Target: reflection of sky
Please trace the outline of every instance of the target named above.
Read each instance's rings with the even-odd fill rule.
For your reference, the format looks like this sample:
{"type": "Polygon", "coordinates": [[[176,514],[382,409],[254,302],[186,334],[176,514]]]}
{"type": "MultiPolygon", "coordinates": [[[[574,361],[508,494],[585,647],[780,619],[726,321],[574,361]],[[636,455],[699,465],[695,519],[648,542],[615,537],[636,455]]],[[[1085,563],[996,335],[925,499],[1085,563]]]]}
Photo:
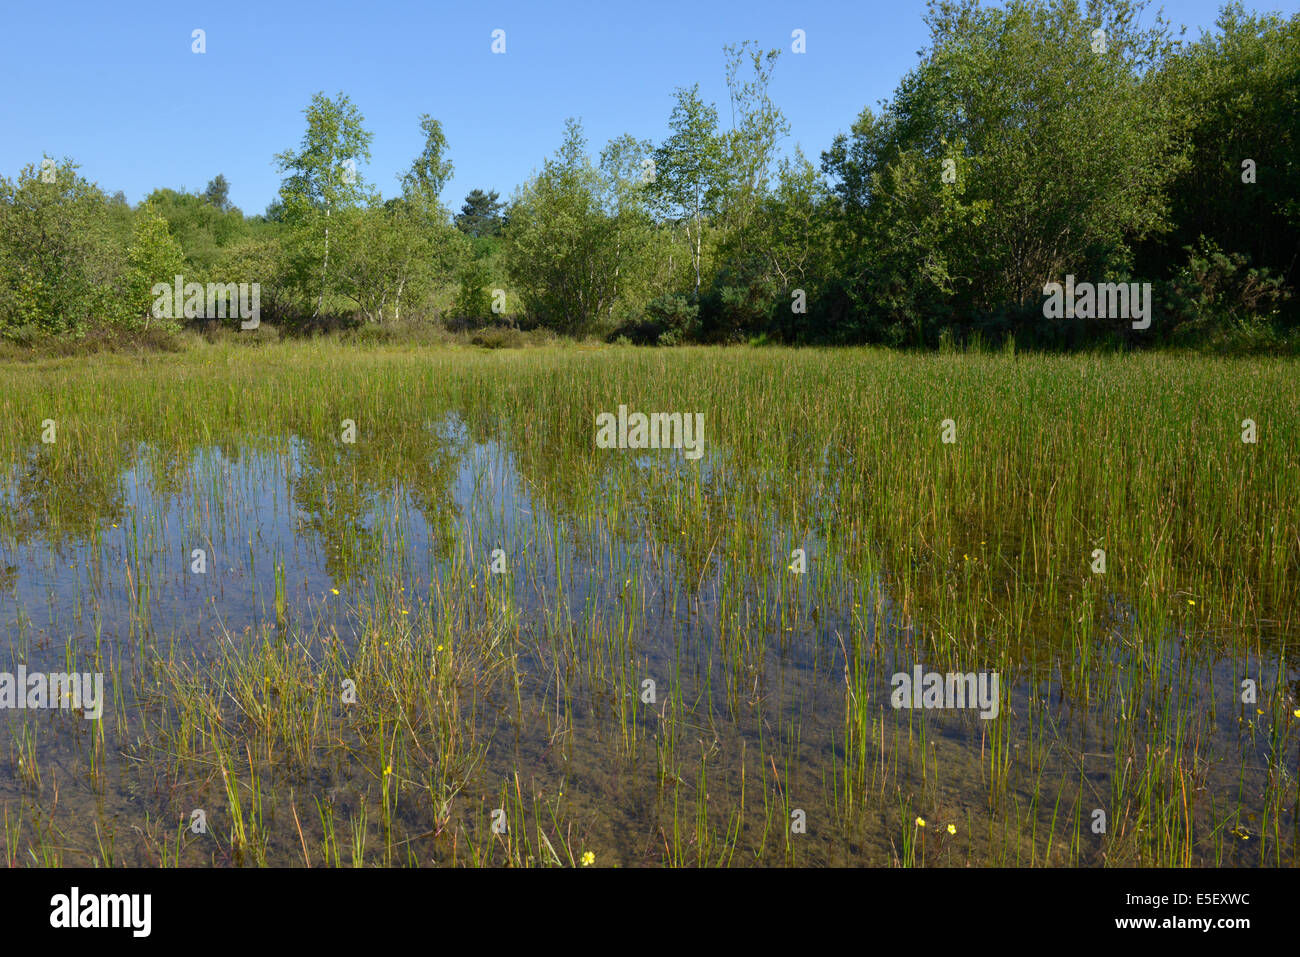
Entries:
{"type": "MultiPolygon", "coordinates": [[[[665,499],[685,483],[697,483],[712,508],[724,500],[722,485],[736,482],[734,465],[710,442],[706,458],[688,463],[673,451],[648,455],[609,449],[633,468],[599,471],[584,502],[623,499],[614,529],[598,518],[600,508],[573,515],[572,494],[542,488],[553,508],[530,495],[513,456],[496,441],[474,442],[460,417],[449,415],[431,428],[438,449],[451,455],[445,490],[451,514],[432,502],[433,516],[423,512],[412,489],[378,480],[363,489],[342,457],[322,463],[298,440],[245,447],[230,457],[217,447],[196,449],[185,466],[169,461],[161,470],[143,447],[117,478],[113,514],[85,516],[99,538],[29,534],[21,544],[0,541],[0,570],[12,569],[0,590],[0,628],[11,642],[24,635],[34,650],[47,643],[61,647],[68,636],[124,643],[130,637],[136,590],[146,587],[151,633],[182,648],[202,648],[228,634],[274,623],[275,565],[283,563],[289,619],[300,627],[352,631],[351,609],[375,594],[376,580],[399,582],[413,609],[456,564],[483,574],[496,547],[504,549],[512,574],[513,602],[536,620],[579,622],[590,610],[619,608],[631,586],[642,588],[643,626],[656,637],[650,654],[670,660],[679,641],[709,657],[718,634],[717,599],[724,586],[721,554],[680,539],[680,530],[663,520],[665,499]],[[191,572],[194,548],[205,550],[206,573],[191,572]]],[[[817,644],[791,643],[781,653],[789,665],[811,670],[817,656],[839,645],[826,618],[817,644]]],[[[770,544],[775,558],[789,555],[791,536],[773,525],[770,544]]],[[[822,543],[802,538],[810,563],[809,583],[817,572],[822,543]]],[[[12,489],[3,492],[7,506],[14,502],[12,489]]]]}
{"type": "MultiPolygon", "coordinates": [[[[506,552],[511,593],[525,636],[598,626],[612,634],[631,627],[639,672],[695,689],[698,708],[724,713],[729,678],[743,670],[743,697],[757,687],[774,707],[805,728],[807,745],[834,762],[830,733],[844,730],[844,650],[878,638],[881,650],[865,660],[874,680],[872,707],[902,728],[918,721],[974,761],[986,730],[972,713],[889,711],[889,675],[920,664],[906,647],[911,636],[875,580],[840,579],[824,542],[767,514],[761,525],[766,539],[744,547],[773,555],[773,574],[765,580],[737,580],[728,560],[729,541],[694,542],[674,524],[670,504],[679,493],[710,511],[710,528],[728,530],[737,511],[764,507],[766,489],[783,480],[780,472],[747,472],[731,453],[709,442],[706,459],[690,464],[673,451],[659,457],[622,450],[601,450],[595,472],[584,480],[556,473],[545,456],[528,469],[497,440],[473,441],[463,422],[451,415],[434,427],[428,484],[418,490],[384,474],[359,484],[348,451],[333,445],[317,451],[298,441],[243,448],[231,458],[217,448],[198,449],[182,467],[159,470],[144,448],[115,481],[121,504],[111,515],[92,516],[100,538],[28,535],[22,543],[0,542],[0,629],[12,662],[47,668],[60,661],[69,635],[92,647],[96,637],[128,649],[135,590],[146,584],[152,633],[162,644],[202,654],[223,636],[274,624],[275,564],[283,563],[289,621],[304,631],[355,633],[359,609],[404,586],[400,601],[414,615],[423,612],[432,582],[446,592],[455,569],[482,584],[496,547],[506,552]],[[809,571],[799,580],[780,572],[794,547],[805,548],[809,571]],[[192,548],[206,549],[206,575],[190,572],[192,548]],[[729,655],[739,637],[751,644],[739,663],[729,655]],[[871,619],[879,596],[885,619],[871,619]]],[[[1133,641],[1134,611],[1114,596],[1092,640],[1093,674],[1106,662],[1118,665],[1110,697],[1085,710],[1058,695],[1060,669],[1050,659],[1035,664],[1038,683],[1003,674],[1004,713],[1016,716],[1018,737],[1028,712],[1046,707],[1065,747],[1056,772],[1107,773],[1117,702],[1131,700],[1126,664],[1159,653],[1161,681],[1177,696],[1193,688],[1202,733],[1217,729],[1215,751],[1245,757],[1248,778],[1267,760],[1268,734],[1243,735],[1233,691],[1245,674],[1257,678],[1263,701],[1275,677],[1273,663],[1225,656],[1188,659],[1181,640],[1159,642],[1156,653],[1133,641]],[[1206,718],[1208,695],[1222,705],[1206,718]]],[[[835,468],[828,449],[822,449],[823,494],[835,494],[835,468]]],[[[40,502],[15,502],[13,479],[0,493],[4,508],[40,511],[40,502]]],[[[525,671],[541,663],[526,640],[518,650],[525,671]]],[[[1138,689],[1154,699],[1161,689],[1138,689]]]]}

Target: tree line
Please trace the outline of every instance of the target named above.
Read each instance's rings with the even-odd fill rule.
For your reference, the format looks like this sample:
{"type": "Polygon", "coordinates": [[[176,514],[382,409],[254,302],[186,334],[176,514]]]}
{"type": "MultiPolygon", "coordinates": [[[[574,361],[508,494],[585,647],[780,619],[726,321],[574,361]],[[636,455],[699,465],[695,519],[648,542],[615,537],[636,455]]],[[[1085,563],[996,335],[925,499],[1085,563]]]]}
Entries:
{"type": "Polygon", "coordinates": [[[454,168],[440,121],[421,116],[424,147],[400,177],[400,193],[386,200],[363,175],[372,137],[357,106],[344,94],[312,98],[301,143],[275,157],[283,178],[279,197],[259,216],[232,207],[223,175],[198,194],[159,188],[135,208],[82,178],[74,161],[45,159],[0,182],[0,335],[13,339],[176,331],[188,317],[157,317],[151,289],[178,274],[197,282],[259,282],[263,319],[293,330],[328,324],[509,323],[572,335],[663,345],[692,342],[875,343],[921,347],[978,342],[1049,348],[1175,344],[1251,350],[1294,348],[1300,336],[1294,291],[1300,244],[1300,166],[1296,163],[1300,101],[1300,16],[1249,13],[1238,2],[1223,7],[1214,30],[1193,41],[1133,0],[1013,0],[996,9],[973,0],[930,0],[928,45],[888,100],[864,111],[812,161],[799,149],[785,150],[791,126],[769,93],[783,54],[748,43],[724,48],[725,110],[703,99],[698,85],[675,90],[665,138],[657,144],[625,133],[593,154],[578,120],[568,120],[558,150],[504,202],[496,191],[475,189],[455,214],[441,199],[454,168]],[[1094,282],[1153,283],[1155,322],[1140,332],[1124,322],[1045,317],[1043,287],[1068,276],[1094,282]]]}

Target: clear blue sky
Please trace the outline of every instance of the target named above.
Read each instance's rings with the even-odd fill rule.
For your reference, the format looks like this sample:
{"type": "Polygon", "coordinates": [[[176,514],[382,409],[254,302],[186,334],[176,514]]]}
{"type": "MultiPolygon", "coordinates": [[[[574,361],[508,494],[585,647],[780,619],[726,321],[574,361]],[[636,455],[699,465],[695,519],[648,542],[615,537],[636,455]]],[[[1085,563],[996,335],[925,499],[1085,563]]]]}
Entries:
{"type": "MultiPolygon", "coordinates": [[[[373,136],[371,163],[361,172],[387,196],[397,192],[396,177],[423,146],[417,117],[426,112],[442,120],[456,170],[443,199],[455,209],[470,188],[496,188],[506,197],[558,146],[566,116],[582,118],[593,154],[609,139],[625,132],[657,141],[665,135],[674,87],[697,82],[727,121],[722,46],[747,40],[785,50],[773,78],[772,95],[791,123],[791,137],[814,161],[838,131],[846,130],[863,107],[888,97],[926,42],[923,0],[850,0],[843,2],[752,0],[598,0],[594,2],[292,2],[8,3],[0,66],[0,173],[11,176],[46,153],[79,161],[83,174],[111,193],[121,188],[133,205],[160,185],[197,191],[219,172],[231,182],[231,199],[248,214],[262,212],[279,188],[273,154],[298,145],[304,129],[303,109],[315,91],[346,92],[359,107],[373,136]],[[806,31],[807,53],[790,54],[791,31],[806,31]],[[191,31],[206,30],[206,54],[191,53],[191,31]],[[506,54],[491,53],[492,30],[506,30],[506,54]]],[[[1215,20],[1220,0],[1171,0],[1166,14],[1193,37],[1215,20]]],[[[1300,0],[1272,0],[1257,7],[1294,13],[1300,0]]]]}

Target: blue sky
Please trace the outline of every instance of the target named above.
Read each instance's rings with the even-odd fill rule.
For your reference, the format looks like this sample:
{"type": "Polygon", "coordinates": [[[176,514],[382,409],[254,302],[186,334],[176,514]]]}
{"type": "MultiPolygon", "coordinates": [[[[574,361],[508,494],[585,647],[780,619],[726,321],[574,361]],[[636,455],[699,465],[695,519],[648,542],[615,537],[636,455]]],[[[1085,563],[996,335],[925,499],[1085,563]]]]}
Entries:
{"type": "MultiPolygon", "coordinates": [[[[888,97],[926,42],[923,0],[825,2],[631,0],[549,3],[313,2],[103,3],[9,4],[0,68],[0,171],[10,177],[45,153],[79,161],[83,174],[111,193],[121,188],[133,204],[159,186],[200,190],[219,172],[231,182],[231,199],[248,214],[262,212],[279,187],[273,154],[298,145],[305,127],[302,111],[315,91],[346,92],[359,107],[373,136],[371,162],[361,173],[387,196],[398,191],[396,177],[423,146],[417,117],[426,112],[442,120],[456,172],[443,197],[452,208],[475,186],[508,194],[558,147],[566,116],[582,118],[593,154],[611,137],[627,132],[657,141],[665,135],[674,87],[697,82],[727,120],[722,46],[747,40],[784,50],[771,90],[792,126],[788,148],[797,142],[814,161],[837,131],[846,130],[863,107],[888,97]],[[791,31],[805,30],[807,53],[790,54],[791,31]],[[491,53],[493,29],[506,30],[506,54],[491,53]],[[206,30],[206,54],[191,52],[191,32],[206,30]]],[[[1165,6],[1170,19],[1189,26],[1189,37],[1214,23],[1220,0],[1174,0],[1165,6]]],[[[1296,12],[1300,0],[1271,0],[1258,8],[1296,12]]]]}

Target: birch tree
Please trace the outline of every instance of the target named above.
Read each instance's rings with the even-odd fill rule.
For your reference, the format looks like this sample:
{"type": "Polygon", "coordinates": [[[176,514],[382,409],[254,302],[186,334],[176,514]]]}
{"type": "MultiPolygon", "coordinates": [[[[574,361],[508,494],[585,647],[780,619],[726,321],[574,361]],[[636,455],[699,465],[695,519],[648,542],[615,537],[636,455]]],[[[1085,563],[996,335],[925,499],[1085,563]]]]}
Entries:
{"type": "Polygon", "coordinates": [[[372,136],[363,126],[364,117],[344,93],[332,100],[318,92],[305,111],[308,126],[298,150],[288,150],[276,156],[280,171],[287,174],[280,191],[284,217],[293,237],[300,283],[304,290],[318,273],[319,281],[314,317],[319,316],[330,288],[331,228],[339,211],[354,209],[369,197],[358,167],[359,162],[370,159],[369,147],[372,136]]]}
{"type": "Polygon", "coordinates": [[[703,234],[707,220],[717,212],[724,190],[724,137],[719,133],[716,107],[701,101],[697,84],[689,88],[677,88],[674,107],[669,121],[670,137],[654,151],[654,179],[649,185],[650,195],[660,210],[684,223],[695,278],[695,296],[699,295],[702,272],[703,234]]]}

